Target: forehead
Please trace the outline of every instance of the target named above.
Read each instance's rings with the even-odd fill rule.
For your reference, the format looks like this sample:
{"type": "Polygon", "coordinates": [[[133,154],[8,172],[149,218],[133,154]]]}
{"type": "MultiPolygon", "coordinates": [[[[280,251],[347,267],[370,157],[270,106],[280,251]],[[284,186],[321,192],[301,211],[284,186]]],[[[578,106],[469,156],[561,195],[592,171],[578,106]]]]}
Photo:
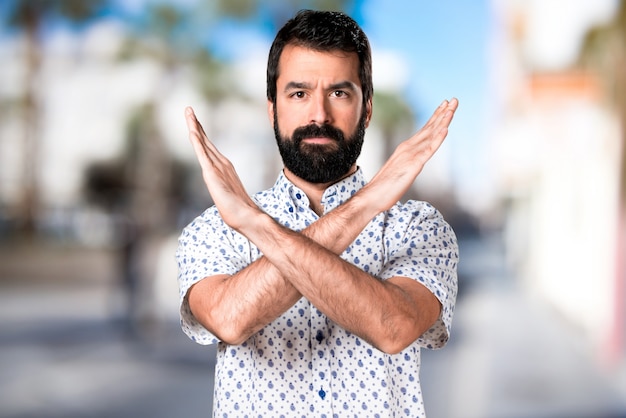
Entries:
{"type": "Polygon", "coordinates": [[[280,57],[278,68],[278,75],[277,84],[285,84],[294,81],[304,81],[327,80],[330,82],[345,81],[349,81],[360,86],[359,71],[359,62],[358,55],[352,52],[348,53],[339,50],[327,51],[319,51],[299,46],[291,45],[286,45],[280,57]]]}

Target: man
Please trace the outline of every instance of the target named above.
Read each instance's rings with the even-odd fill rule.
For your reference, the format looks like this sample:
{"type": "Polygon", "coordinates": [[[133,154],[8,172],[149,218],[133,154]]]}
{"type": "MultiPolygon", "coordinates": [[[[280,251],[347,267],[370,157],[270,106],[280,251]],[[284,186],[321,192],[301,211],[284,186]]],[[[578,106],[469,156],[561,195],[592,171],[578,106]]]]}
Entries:
{"type": "Polygon", "coordinates": [[[302,11],[279,31],[269,53],[267,76],[268,112],[285,167],[272,188],[249,197],[230,162],[210,142],[190,107],[185,110],[189,135],[202,169],[203,178],[215,204],[185,228],[179,240],[178,258],[182,328],[199,344],[218,344],[214,400],[214,416],[312,417],[425,416],[419,379],[420,347],[439,348],[448,340],[457,289],[456,269],[458,250],[454,233],[436,210],[426,202],[397,203],[444,139],[458,101],[444,101],[419,133],[402,143],[368,184],[356,163],[372,112],[371,50],[365,34],[353,20],[342,13],[302,11]]]}

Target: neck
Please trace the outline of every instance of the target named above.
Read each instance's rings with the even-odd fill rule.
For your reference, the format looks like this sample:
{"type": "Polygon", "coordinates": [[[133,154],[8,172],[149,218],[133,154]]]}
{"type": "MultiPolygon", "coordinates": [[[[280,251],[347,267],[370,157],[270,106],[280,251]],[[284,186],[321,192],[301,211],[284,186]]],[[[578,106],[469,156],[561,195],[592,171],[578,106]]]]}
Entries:
{"type": "Polygon", "coordinates": [[[311,209],[318,215],[322,216],[324,212],[324,209],[321,202],[324,193],[328,187],[336,183],[353,174],[357,171],[356,163],[344,176],[334,181],[326,183],[311,183],[297,176],[286,168],[283,170],[285,175],[292,183],[303,191],[307,196],[309,200],[311,209]]]}

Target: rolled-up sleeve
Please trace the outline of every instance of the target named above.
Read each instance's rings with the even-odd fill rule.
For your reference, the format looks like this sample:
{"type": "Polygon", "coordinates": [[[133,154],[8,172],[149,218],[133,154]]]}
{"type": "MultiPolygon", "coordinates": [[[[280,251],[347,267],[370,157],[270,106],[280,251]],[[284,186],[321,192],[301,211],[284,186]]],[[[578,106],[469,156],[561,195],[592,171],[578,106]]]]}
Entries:
{"type": "Polygon", "coordinates": [[[435,349],[443,347],[449,339],[458,289],[457,268],[459,257],[457,239],[452,229],[437,210],[429,204],[418,208],[413,208],[409,205],[405,206],[406,212],[392,215],[405,221],[394,223],[392,229],[385,233],[394,235],[395,240],[390,240],[389,257],[381,275],[381,279],[388,279],[395,276],[401,276],[413,279],[425,286],[439,301],[442,307],[440,315],[432,327],[420,336],[418,340],[419,345],[426,348],[435,349]]]}
{"type": "Polygon", "coordinates": [[[238,239],[237,234],[223,222],[214,206],[206,211],[184,228],[178,240],[176,255],[178,267],[178,277],[181,326],[186,335],[199,344],[208,345],[216,343],[220,340],[198,322],[191,312],[188,301],[188,291],[194,284],[207,277],[218,275],[233,275],[250,263],[250,249],[246,240],[238,239]]]}

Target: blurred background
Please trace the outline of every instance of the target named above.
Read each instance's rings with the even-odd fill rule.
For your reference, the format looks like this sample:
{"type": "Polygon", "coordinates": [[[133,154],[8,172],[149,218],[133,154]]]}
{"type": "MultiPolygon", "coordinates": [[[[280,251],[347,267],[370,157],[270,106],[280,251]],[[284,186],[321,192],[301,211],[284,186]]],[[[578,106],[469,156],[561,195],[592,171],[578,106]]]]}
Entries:
{"type": "Polygon", "coordinates": [[[359,164],[371,178],[399,142],[418,129],[444,98],[459,97],[460,105],[448,138],[406,196],[433,202],[453,225],[460,241],[459,294],[452,338],[444,350],[423,352],[422,381],[427,411],[430,418],[575,417],[626,417],[626,133],[626,0],[479,0],[475,1],[271,0],[2,0],[0,12],[0,417],[195,417],[210,415],[215,350],[190,343],[178,327],[178,296],[174,255],[179,230],[211,203],[188,142],[182,110],[192,104],[211,139],[234,164],[250,194],[273,184],[281,166],[265,108],[265,70],[267,53],[276,30],[300,8],[345,10],[361,24],[372,43],[374,64],[374,117],[359,164]]]}

